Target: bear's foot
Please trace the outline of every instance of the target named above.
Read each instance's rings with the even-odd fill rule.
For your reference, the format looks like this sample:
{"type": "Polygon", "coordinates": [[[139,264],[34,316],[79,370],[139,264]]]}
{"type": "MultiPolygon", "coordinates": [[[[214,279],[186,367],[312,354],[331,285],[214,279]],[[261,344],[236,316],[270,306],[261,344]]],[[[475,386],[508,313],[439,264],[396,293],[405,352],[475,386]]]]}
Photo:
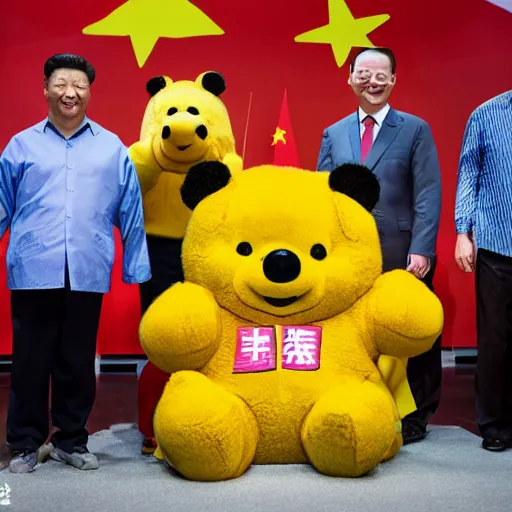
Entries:
{"type": "Polygon", "coordinates": [[[320,472],[329,476],[348,477],[362,476],[370,471],[394,451],[398,427],[389,398],[384,392],[371,382],[354,377],[346,379],[326,392],[313,407],[304,422],[301,435],[303,445],[306,453],[313,466],[320,472]]]}
{"type": "Polygon", "coordinates": [[[157,406],[154,418],[154,430],[159,449],[164,459],[187,479],[202,481],[217,481],[236,478],[242,475],[252,462],[256,449],[259,436],[257,424],[253,414],[246,404],[240,398],[214,383],[202,374],[191,371],[182,371],[172,375],[157,406]]]}
{"type": "Polygon", "coordinates": [[[382,462],[385,462],[394,458],[398,453],[403,446],[403,439],[401,431],[401,420],[395,420],[396,428],[396,432],[394,441],[384,456],[382,462]]]}

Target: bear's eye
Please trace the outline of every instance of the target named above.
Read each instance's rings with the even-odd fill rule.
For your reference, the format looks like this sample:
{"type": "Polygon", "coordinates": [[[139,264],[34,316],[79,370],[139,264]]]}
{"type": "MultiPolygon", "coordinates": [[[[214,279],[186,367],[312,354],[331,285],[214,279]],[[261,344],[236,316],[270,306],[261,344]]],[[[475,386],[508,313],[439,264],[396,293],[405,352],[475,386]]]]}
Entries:
{"type": "Polygon", "coordinates": [[[193,115],[199,115],[199,112],[197,108],[191,106],[191,107],[188,108],[187,111],[188,112],[193,115]]]}
{"type": "Polygon", "coordinates": [[[310,253],[313,258],[317,260],[322,260],[326,258],[327,256],[327,252],[325,248],[322,244],[315,244],[311,249],[310,253]]]}
{"type": "Polygon", "coordinates": [[[243,256],[249,256],[252,252],[252,246],[247,242],[242,242],[238,244],[237,249],[237,253],[243,256]]]}
{"type": "Polygon", "coordinates": [[[172,116],[174,114],[178,112],[178,109],[175,107],[173,107],[169,109],[167,113],[168,116],[172,116]]]}

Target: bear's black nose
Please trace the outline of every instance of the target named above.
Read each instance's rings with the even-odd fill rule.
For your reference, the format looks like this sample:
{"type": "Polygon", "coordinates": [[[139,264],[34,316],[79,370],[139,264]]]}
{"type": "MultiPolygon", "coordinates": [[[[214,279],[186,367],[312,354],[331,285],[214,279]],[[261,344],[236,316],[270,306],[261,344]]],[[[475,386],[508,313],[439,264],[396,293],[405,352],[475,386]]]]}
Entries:
{"type": "Polygon", "coordinates": [[[205,125],[199,125],[195,130],[197,135],[203,140],[205,140],[208,134],[208,131],[205,125]]]}
{"type": "Polygon", "coordinates": [[[164,140],[170,137],[171,133],[170,127],[166,126],[164,126],[162,130],[162,139],[164,139],[164,140]]]}
{"type": "Polygon", "coordinates": [[[300,260],[296,254],[290,251],[284,249],[281,249],[270,252],[265,258],[263,264],[263,270],[266,277],[271,281],[275,283],[287,283],[293,281],[299,276],[301,269],[301,264],[300,260]]]}

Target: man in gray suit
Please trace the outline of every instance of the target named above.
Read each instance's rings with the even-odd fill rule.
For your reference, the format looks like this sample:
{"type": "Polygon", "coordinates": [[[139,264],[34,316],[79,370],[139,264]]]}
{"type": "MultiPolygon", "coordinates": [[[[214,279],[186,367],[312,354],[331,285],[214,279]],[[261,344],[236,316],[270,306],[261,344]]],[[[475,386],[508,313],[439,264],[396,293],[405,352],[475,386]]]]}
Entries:
{"type": "MultiPolygon", "coordinates": [[[[324,130],[317,166],[318,171],[331,171],[346,162],[362,163],[374,172],[381,184],[381,196],[373,212],[380,236],[383,255],[383,270],[406,269],[423,281],[431,290],[436,261],[436,245],[441,205],[441,187],[440,168],[436,148],[429,125],[418,117],[392,109],[387,102],[395,83],[396,59],[389,48],[362,49],[350,66],[349,83],[359,100],[359,110],[324,130]]],[[[425,438],[427,424],[439,405],[442,376],[440,337],[429,352],[409,360],[407,369],[408,379],[418,410],[405,417],[403,423],[404,444],[425,438]]]]}

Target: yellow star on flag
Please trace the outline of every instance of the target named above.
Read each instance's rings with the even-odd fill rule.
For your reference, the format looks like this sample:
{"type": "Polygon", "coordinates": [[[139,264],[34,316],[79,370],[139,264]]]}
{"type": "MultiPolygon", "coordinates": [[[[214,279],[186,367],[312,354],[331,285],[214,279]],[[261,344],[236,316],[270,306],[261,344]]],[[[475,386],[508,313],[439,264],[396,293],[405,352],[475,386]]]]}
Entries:
{"type": "Polygon", "coordinates": [[[286,135],[287,131],[280,128],[278,126],[273,136],[273,141],[271,145],[273,146],[277,144],[279,142],[283,142],[281,143],[286,144],[286,140],[284,136],[286,135]]]}
{"type": "Polygon", "coordinates": [[[354,18],[347,5],[345,0],[328,0],[329,20],[329,24],[320,27],[301,34],[295,37],[295,42],[304,43],[315,43],[330,44],[338,66],[341,67],[345,62],[353,46],[354,47],[374,47],[367,35],[388,20],[390,16],[386,14],[378,15],[357,19],[354,18]]]}
{"type": "Polygon", "coordinates": [[[134,50],[139,67],[143,67],[159,38],[182,38],[225,34],[223,30],[202,11],[188,0],[129,0],[104,18],[84,28],[82,32],[87,35],[116,36],[129,36],[134,50]]]}

